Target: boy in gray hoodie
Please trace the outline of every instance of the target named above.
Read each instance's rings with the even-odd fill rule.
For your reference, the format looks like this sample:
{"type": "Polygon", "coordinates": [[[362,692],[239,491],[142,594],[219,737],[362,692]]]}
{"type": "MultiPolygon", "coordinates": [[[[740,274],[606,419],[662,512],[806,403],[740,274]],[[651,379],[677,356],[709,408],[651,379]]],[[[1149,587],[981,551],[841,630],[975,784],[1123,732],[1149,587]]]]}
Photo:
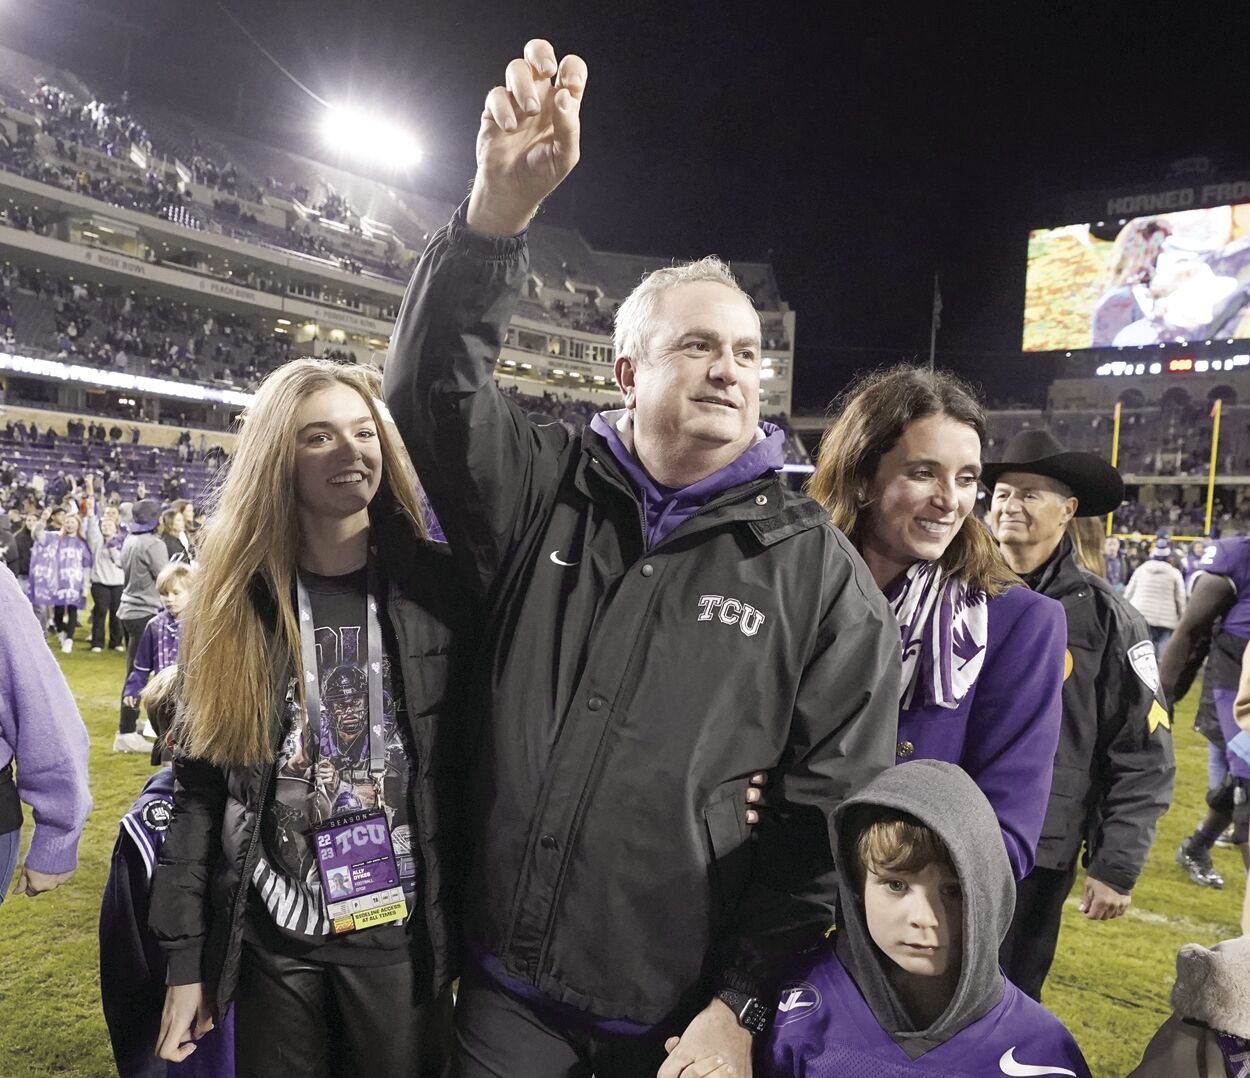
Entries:
{"type": "Polygon", "coordinates": [[[938,760],[908,761],[881,774],[837,809],[833,825],[841,875],[838,922],[826,944],[806,953],[782,989],[762,1062],[763,1074],[801,1078],[884,1078],[917,1072],[943,1077],[1050,1075],[1086,1078],[1090,1073],[1073,1038],[1056,1017],[1005,979],[998,965],[999,946],[1014,913],[1014,881],[997,820],[985,796],[961,768],[938,760]]]}

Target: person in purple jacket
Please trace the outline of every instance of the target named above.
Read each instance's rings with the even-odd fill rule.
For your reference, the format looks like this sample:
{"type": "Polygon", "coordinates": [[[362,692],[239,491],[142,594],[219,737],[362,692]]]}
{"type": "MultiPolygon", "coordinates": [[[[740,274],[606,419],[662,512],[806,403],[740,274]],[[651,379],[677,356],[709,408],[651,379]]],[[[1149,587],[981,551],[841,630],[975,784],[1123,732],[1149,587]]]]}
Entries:
{"type": "Polygon", "coordinates": [[[961,768],[941,761],[918,760],[885,771],[836,810],[834,822],[839,863],[842,867],[837,925],[826,942],[800,956],[778,996],[773,1024],[763,1049],[762,1072],[773,1078],[890,1078],[915,1072],[941,1076],[1046,1075],[1086,1078],[1090,1073],[1078,1046],[1061,1021],[1006,979],[998,965],[998,949],[1012,918],[1015,886],[993,807],[961,768]]]}
{"type": "Polygon", "coordinates": [[[1203,704],[1209,693],[1213,721],[1219,728],[1206,735],[1212,740],[1207,801],[1208,815],[1182,843],[1175,856],[1178,863],[1202,886],[1223,887],[1223,880],[1211,863],[1210,850],[1227,825],[1233,824],[1232,842],[1238,847],[1245,867],[1250,870],[1250,754],[1235,709],[1250,632],[1250,539],[1240,536],[1211,543],[1191,578],[1191,600],[1159,664],[1163,690],[1172,707],[1182,697],[1204,655],[1203,704]]]}
{"type": "Polygon", "coordinates": [[[182,1063],[159,1059],[152,1050],[158,1038],[166,992],[167,960],[148,924],[153,874],[174,812],[175,779],[171,765],[172,750],[164,736],[173,724],[177,691],[177,666],[167,666],[147,683],[141,694],[143,710],[161,737],[153,757],[162,766],[148,778],[129,810],[121,818],[101,905],[99,933],[101,1003],[119,1078],[235,1078],[233,1013],[196,1041],[195,1051],[182,1063]]]}
{"type": "Polygon", "coordinates": [[[896,763],[909,759],[937,759],[959,764],[982,789],[998,817],[1013,872],[1021,879],[1032,869],[1051,786],[1053,761],[1060,731],[1066,631],[1062,605],[1022,586],[980,521],[971,515],[981,473],[981,449],[987,433],[985,413],[967,386],[951,373],[901,365],[862,376],[842,397],[838,417],[825,433],[809,491],[857,547],[899,621],[903,664],[896,763]]]}
{"type": "MultiPolygon", "coordinates": [[[[79,611],[86,607],[90,570],[94,562],[87,542],[80,533],[81,522],[77,514],[65,513],[58,531],[36,530],[37,548],[32,549],[29,583],[31,601],[37,607],[43,605],[52,606],[55,630],[63,652],[73,651],[73,636],[78,627],[79,611]]],[[[50,510],[44,509],[44,521],[51,515],[50,510]]]]}
{"type": "Polygon", "coordinates": [[[35,828],[13,893],[34,896],[53,889],[70,879],[76,869],[78,844],[92,803],[87,780],[88,736],[67,683],[45,643],[41,626],[11,572],[0,564],[0,903],[4,900],[20,851],[23,801],[35,811],[35,828]]]}

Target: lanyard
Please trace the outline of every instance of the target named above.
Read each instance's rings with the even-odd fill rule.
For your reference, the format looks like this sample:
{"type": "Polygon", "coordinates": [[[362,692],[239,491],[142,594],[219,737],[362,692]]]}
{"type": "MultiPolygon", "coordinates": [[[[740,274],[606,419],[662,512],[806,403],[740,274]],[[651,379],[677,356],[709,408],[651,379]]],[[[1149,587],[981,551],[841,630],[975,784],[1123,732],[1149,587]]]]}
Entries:
{"type": "MultiPolygon", "coordinates": [[[[381,632],[378,614],[378,578],[371,567],[367,579],[366,610],[367,629],[366,634],[367,652],[365,658],[368,689],[368,730],[370,754],[369,774],[376,776],[384,772],[386,750],[383,725],[382,656],[381,632]]],[[[313,734],[313,743],[320,754],[321,696],[311,602],[303,580],[297,573],[297,594],[306,717],[313,734]]]]}

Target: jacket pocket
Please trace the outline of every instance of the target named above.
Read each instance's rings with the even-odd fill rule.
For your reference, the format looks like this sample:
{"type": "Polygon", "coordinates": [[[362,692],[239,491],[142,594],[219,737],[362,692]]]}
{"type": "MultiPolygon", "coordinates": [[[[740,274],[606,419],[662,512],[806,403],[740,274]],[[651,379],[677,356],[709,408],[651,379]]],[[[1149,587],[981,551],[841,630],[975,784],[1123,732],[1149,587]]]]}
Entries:
{"type": "Polygon", "coordinates": [[[732,916],[741,898],[749,876],[751,850],[748,841],[749,836],[744,817],[745,810],[744,787],[737,785],[703,811],[711,855],[710,874],[716,924],[732,916]]]}
{"type": "Polygon", "coordinates": [[[1089,774],[1084,769],[1055,765],[1051,791],[1042,828],[1041,839],[1054,841],[1079,837],[1083,831],[1085,816],[1085,802],[1091,783],[1089,774]]]}
{"type": "Polygon", "coordinates": [[[406,704],[410,718],[436,713],[443,708],[448,694],[451,666],[451,655],[446,649],[435,649],[406,657],[402,665],[402,674],[406,704]]]}

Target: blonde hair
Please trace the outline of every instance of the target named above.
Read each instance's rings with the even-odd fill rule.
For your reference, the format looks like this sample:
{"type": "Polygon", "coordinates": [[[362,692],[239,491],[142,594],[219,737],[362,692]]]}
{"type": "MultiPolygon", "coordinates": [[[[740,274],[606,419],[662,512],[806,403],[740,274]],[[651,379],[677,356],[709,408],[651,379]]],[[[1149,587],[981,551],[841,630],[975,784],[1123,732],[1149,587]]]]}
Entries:
{"type": "Polygon", "coordinates": [[[937,833],[911,815],[895,810],[883,810],[880,815],[862,829],[855,843],[857,881],[862,885],[868,870],[880,875],[884,872],[915,873],[934,863],[941,863],[955,869],[948,846],[937,833]]]}
{"type": "MultiPolygon", "coordinates": [[[[807,493],[826,508],[835,524],[860,550],[865,492],[870,488],[882,457],[895,446],[910,423],[934,415],[945,415],[972,428],[983,446],[988,432],[985,413],[968,385],[949,372],[899,365],[861,375],[836,401],[837,415],[821,439],[816,467],[807,484],[807,493]]],[[[940,558],[942,567],[966,584],[994,598],[1021,581],[1011,570],[987,528],[970,512],[940,558]]]]}
{"type": "Polygon", "coordinates": [[[295,490],[296,424],[300,406],[311,394],[342,384],[357,391],[365,403],[377,430],[383,465],[381,483],[370,507],[371,520],[386,512],[402,511],[422,537],[427,533],[411,465],[394,431],[382,420],[379,372],[370,367],[340,365],[325,360],[297,359],[284,365],[265,378],[246,414],[231,464],[198,537],[199,576],[187,609],[179,654],[184,684],[177,735],[181,750],[220,766],[246,766],[272,762],[274,755],[270,723],[277,691],[300,666],[300,633],[290,591],[297,572],[300,531],[295,490]],[[254,590],[260,583],[271,595],[273,620],[267,623],[257,605],[254,590]]]}
{"type": "Polygon", "coordinates": [[[190,564],[183,562],[174,562],[166,566],[158,575],[155,582],[158,593],[163,596],[169,593],[177,583],[181,582],[188,586],[195,570],[190,564]]]}
{"type": "Polygon", "coordinates": [[[1106,561],[1104,547],[1104,517],[1072,517],[1067,524],[1067,531],[1073,542],[1078,561],[1088,570],[1099,576],[1106,577],[1106,561]]]}
{"type": "Polygon", "coordinates": [[[172,664],[153,674],[139,694],[139,706],[153,721],[153,727],[158,726],[152,716],[162,712],[171,713],[176,701],[178,688],[178,664],[172,664]]]}

